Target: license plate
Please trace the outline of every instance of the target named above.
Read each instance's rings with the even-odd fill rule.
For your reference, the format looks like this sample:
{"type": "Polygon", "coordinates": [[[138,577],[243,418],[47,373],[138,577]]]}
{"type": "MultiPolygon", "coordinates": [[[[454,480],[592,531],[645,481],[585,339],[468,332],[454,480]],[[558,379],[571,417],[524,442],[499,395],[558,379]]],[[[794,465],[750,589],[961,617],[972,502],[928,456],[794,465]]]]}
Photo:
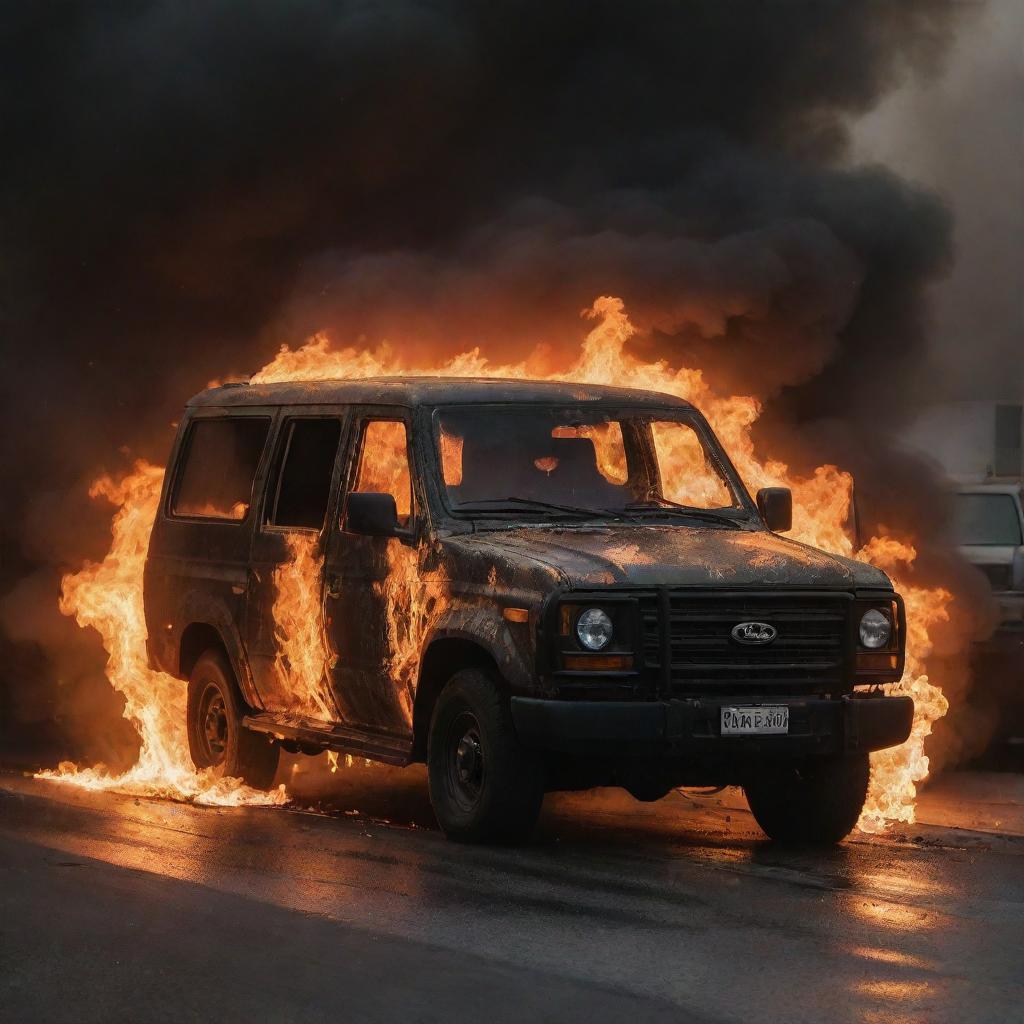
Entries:
{"type": "Polygon", "coordinates": [[[721,707],[721,735],[755,735],[784,734],[788,733],[789,717],[789,706],[742,706],[738,707],[721,707]]]}

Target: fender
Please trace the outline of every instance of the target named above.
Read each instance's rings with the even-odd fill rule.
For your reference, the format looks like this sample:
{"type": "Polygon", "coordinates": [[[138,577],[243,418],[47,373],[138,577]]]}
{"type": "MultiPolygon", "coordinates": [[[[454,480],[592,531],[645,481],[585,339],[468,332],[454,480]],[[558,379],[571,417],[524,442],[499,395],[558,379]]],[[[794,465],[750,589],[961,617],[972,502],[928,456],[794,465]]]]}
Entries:
{"type": "Polygon", "coordinates": [[[535,688],[532,643],[533,626],[529,623],[517,624],[506,621],[495,604],[475,606],[459,604],[447,609],[425,638],[421,650],[421,667],[425,653],[435,641],[442,639],[459,639],[472,643],[486,651],[497,666],[502,676],[514,692],[532,692],[535,688]]]}
{"type": "MultiPolygon", "coordinates": [[[[262,709],[262,703],[255,687],[237,622],[224,602],[211,595],[195,589],[189,589],[181,601],[176,621],[184,625],[177,637],[177,649],[180,657],[181,637],[189,624],[202,623],[210,626],[217,631],[223,643],[245,701],[253,708],[262,709]]],[[[180,676],[180,661],[176,666],[180,676]]]]}

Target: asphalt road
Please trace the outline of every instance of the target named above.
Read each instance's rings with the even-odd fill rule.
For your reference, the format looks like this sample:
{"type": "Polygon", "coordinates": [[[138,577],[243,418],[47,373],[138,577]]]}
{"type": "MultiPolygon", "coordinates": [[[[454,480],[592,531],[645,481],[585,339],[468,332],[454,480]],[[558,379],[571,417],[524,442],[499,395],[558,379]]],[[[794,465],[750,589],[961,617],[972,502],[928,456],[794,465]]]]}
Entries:
{"type": "Polygon", "coordinates": [[[1023,779],[1011,776],[1006,800],[932,800],[931,821],[881,838],[860,836],[830,851],[784,851],[762,840],[738,793],[672,797],[645,806],[616,791],[549,798],[535,844],[517,850],[452,845],[433,829],[421,771],[357,767],[330,775],[308,761],[289,774],[307,809],[214,809],[79,790],[14,774],[0,775],[0,1020],[13,1022],[284,1021],[687,1022],[1024,1021],[1024,836],[1018,835],[1023,779]]]}

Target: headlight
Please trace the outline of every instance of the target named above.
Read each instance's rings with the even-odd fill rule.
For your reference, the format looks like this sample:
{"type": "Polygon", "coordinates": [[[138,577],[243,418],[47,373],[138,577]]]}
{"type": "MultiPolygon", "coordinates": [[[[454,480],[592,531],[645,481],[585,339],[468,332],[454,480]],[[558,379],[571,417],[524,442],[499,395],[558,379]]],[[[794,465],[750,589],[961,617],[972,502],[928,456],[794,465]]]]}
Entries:
{"type": "Polygon", "coordinates": [[[589,651],[600,651],[610,643],[613,633],[612,621],[606,612],[598,608],[588,608],[581,613],[576,622],[576,635],[581,645],[589,651]]]}
{"type": "Polygon", "coordinates": [[[889,617],[883,612],[877,609],[870,609],[863,616],[860,622],[859,633],[861,644],[866,648],[876,650],[887,646],[892,636],[892,624],[889,617]]]}

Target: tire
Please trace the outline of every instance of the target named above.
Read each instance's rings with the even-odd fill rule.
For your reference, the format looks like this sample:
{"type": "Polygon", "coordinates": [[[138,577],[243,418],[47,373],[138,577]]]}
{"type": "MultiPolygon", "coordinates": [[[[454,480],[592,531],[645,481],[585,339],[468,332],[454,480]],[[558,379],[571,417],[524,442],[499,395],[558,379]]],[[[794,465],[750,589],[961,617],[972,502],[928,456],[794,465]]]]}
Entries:
{"type": "Polygon", "coordinates": [[[265,790],[271,788],[279,759],[279,746],[264,735],[250,731],[241,725],[246,710],[229,664],[221,651],[210,649],[203,653],[196,662],[189,679],[187,709],[187,731],[191,758],[197,770],[212,769],[217,775],[239,778],[254,788],[265,790]]]}
{"type": "Polygon", "coordinates": [[[678,782],[678,770],[671,772],[665,764],[641,760],[637,760],[626,764],[620,773],[620,783],[631,796],[639,802],[647,803],[656,802],[662,799],[675,789],[678,782]]]}
{"type": "Polygon", "coordinates": [[[430,799],[438,822],[448,839],[465,842],[520,842],[527,838],[534,828],[544,796],[544,772],[540,756],[520,746],[514,730],[509,705],[490,676],[476,668],[456,672],[440,694],[431,717],[427,756],[430,799]]]}
{"type": "Polygon", "coordinates": [[[845,838],[855,826],[865,803],[870,774],[869,756],[865,753],[841,757],[814,759],[762,771],[744,787],[749,806],[758,824],[771,839],[780,843],[835,844],[845,838]]]}

